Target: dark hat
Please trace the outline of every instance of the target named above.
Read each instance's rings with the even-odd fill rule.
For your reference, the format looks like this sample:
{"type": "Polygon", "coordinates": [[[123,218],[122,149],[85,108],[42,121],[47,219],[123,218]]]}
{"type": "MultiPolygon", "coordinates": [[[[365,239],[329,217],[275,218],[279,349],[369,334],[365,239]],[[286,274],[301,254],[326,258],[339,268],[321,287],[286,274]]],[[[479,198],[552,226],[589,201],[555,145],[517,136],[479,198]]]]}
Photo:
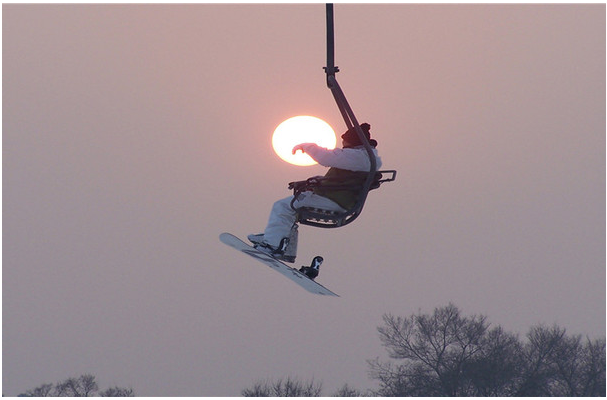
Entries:
{"type": "MultiPolygon", "coordinates": [[[[355,127],[353,127],[349,129],[344,133],[340,137],[355,146],[363,145],[356,131],[355,127]]],[[[362,123],[360,126],[366,138],[369,142],[372,147],[377,147],[377,141],[370,138],[370,124],[366,123],[362,123]]]]}

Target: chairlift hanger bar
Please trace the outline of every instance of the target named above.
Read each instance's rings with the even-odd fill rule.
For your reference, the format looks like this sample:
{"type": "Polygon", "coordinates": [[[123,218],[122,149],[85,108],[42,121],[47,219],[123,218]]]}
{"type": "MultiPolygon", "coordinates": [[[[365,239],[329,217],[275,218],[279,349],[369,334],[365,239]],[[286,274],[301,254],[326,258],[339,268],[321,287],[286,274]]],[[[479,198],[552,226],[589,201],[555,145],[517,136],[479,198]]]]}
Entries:
{"type": "MultiPolygon", "coordinates": [[[[327,65],[324,69],[327,75],[327,79],[330,76],[335,76],[335,73],[339,72],[339,68],[334,65],[334,37],[333,8],[333,4],[326,4],[327,45],[327,65]]],[[[327,85],[330,89],[331,86],[327,80],[327,85]]]]}

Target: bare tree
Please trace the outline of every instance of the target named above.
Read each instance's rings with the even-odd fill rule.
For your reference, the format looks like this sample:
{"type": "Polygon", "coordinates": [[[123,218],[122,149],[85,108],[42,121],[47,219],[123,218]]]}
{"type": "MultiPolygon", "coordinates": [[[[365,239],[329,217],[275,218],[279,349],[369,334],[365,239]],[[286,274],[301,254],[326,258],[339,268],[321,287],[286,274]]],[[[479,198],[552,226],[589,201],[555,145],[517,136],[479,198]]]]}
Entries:
{"type": "Polygon", "coordinates": [[[95,381],[95,377],[89,374],[85,374],[77,378],[69,378],[55,385],[55,395],[62,397],[88,397],[98,390],[98,386],[95,381]]]}
{"type": "Polygon", "coordinates": [[[132,388],[124,388],[116,387],[117,386],[106,389],[106,390],[99,393],[100,397],[133,397],[135,396],[134,391],[132,388]]]}
{"type": "Polygon", "coordinates": [[[346,384],[340,388],[340,389],[331,396],[334,397],[362,397],[366,396],[364,393],[354,388],[353,388],[346,384]]]}
{"type": "Polygon", "coordinates": [[[273,382],[256,382],[252,388],[243,390],[241,394],[245,397],[319,397],[322,390],[322,384],[316,383],[312,380],[308,382],[303,382],[289,377],[285,379],[280,379],[273,382]]]}
{"type": "Polygon", "coordinates": [[[29,390],[24,393],[19,395],[19,397],[52,397],[53,385],[51,384],[43,384],[33,389],[29,390]]]}
{"type": "Polygon", "coordinates": [[[528,334],[528,342],[523,349],[524,364],[521,384],[517,394],[523,396],[557,396],[561,397],[584,396],[605,396],[605,340],[597,340],[593,342],[588,338],[583,343],[580,336],[567,336],[565,330],[556,326],[548,328],[540,325],[532,328],[528,334]]]}
{"type": "Polygon", "coordinates": [[[471,359],[467,361],[463,369],[463,379],[466,383],[467,393],[476,396],[512,396],[516,390],[514,380],[517,375],[517,369],[520,364],[520,344],[516,336],[505,332],[500,326],[487,330],[481,339],[479,352],[471,359]]]}
{"type": "Polygon", "coordinates": [[[516,335],[507,333],[499,326],[491,327],[483,316],[463,317],[453,303],[445,307],[435,309],[432,315],[417,314],[406,318],[384,315],[384,325],[378,328],[381,340],[392,359],[400,360],[400,365],[392,362],[369,361],[371,377],[379,381],[380,387],[376,394],[386,396],[605,396],[605,340],[581,342],[581,336],[568,336],[564,329],[555,326],[548,328],[541,326],[532,327],[527,335],[527,341],[523,344],[516,335]]]}
{"type": "MultiPolygon", "coordinates": [[[[404,318],[388,315],[384,315],[384,326],[378,328],[381,340],[392,358],[406,360],[409,367],[406,372],[405,381],[399,383],[402,389],[420,388],[424,391],[431,391],[433,395],[455,396],[468,394],[465,370],[483,350],[483,339],[488,329],[485,316],[462,317],[458,309],[452,303],[445,307],[435,309],[432,315],[419,314],[404,318]]],[[[389,370],[387,365],[380,366],[376,364],[375,377],[381,380],[386,377],[394,381],[393,371],[389,370]],[[382,370],[389,373],[385,375],[380,373],[382,370]]]]}
{"type": "Polygon", "coordinates": [[[19,395],[19,397],[90,397],[99,395],[106,397],[135,397],[133,389],[114,387],[98,393],[99,389],[94,376],[89,374],[84,374],[77,378],[69,378],[54,385],[50,384],[44,384],[36,388],[19,395]]]}

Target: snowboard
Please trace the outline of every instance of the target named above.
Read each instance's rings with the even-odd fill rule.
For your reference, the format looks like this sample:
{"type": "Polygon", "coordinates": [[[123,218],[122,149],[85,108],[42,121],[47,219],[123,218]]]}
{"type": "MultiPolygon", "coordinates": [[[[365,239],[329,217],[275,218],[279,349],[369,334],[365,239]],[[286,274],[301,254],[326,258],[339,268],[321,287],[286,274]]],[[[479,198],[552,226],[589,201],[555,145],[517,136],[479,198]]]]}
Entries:
{"type": "Polygon", "coordinates": [[[290,267],[281,261],[271,256],[256,249],[232,234],[226,233],[222,233],[219,237],[221,242],[242,252],[256,259],[296,283],[307,291],[315,294],[333,296],[339,296],[294,268],[290,267]]]}

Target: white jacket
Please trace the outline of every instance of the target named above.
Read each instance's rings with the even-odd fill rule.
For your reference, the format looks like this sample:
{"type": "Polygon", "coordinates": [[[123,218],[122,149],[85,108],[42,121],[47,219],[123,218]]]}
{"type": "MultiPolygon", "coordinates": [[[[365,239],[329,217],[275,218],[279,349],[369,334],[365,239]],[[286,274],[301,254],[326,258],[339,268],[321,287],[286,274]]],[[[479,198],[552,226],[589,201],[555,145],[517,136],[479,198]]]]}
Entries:
{"type": "MultiPolygon", "coordinates": [[[[369,171],[370,167],[370,163],[369,156],[364,146],[358,146],[354,148],[336,148],[332,150],[321,147],[314,143],[304,143],[299,146],[312,158],[321,165],[327,167],[332,167],[354,171],[369,171]]],[[[376,168],[379,170],[382,164],[381,160],[376,149],[372,149],[376,159],[376,168]]]]}

